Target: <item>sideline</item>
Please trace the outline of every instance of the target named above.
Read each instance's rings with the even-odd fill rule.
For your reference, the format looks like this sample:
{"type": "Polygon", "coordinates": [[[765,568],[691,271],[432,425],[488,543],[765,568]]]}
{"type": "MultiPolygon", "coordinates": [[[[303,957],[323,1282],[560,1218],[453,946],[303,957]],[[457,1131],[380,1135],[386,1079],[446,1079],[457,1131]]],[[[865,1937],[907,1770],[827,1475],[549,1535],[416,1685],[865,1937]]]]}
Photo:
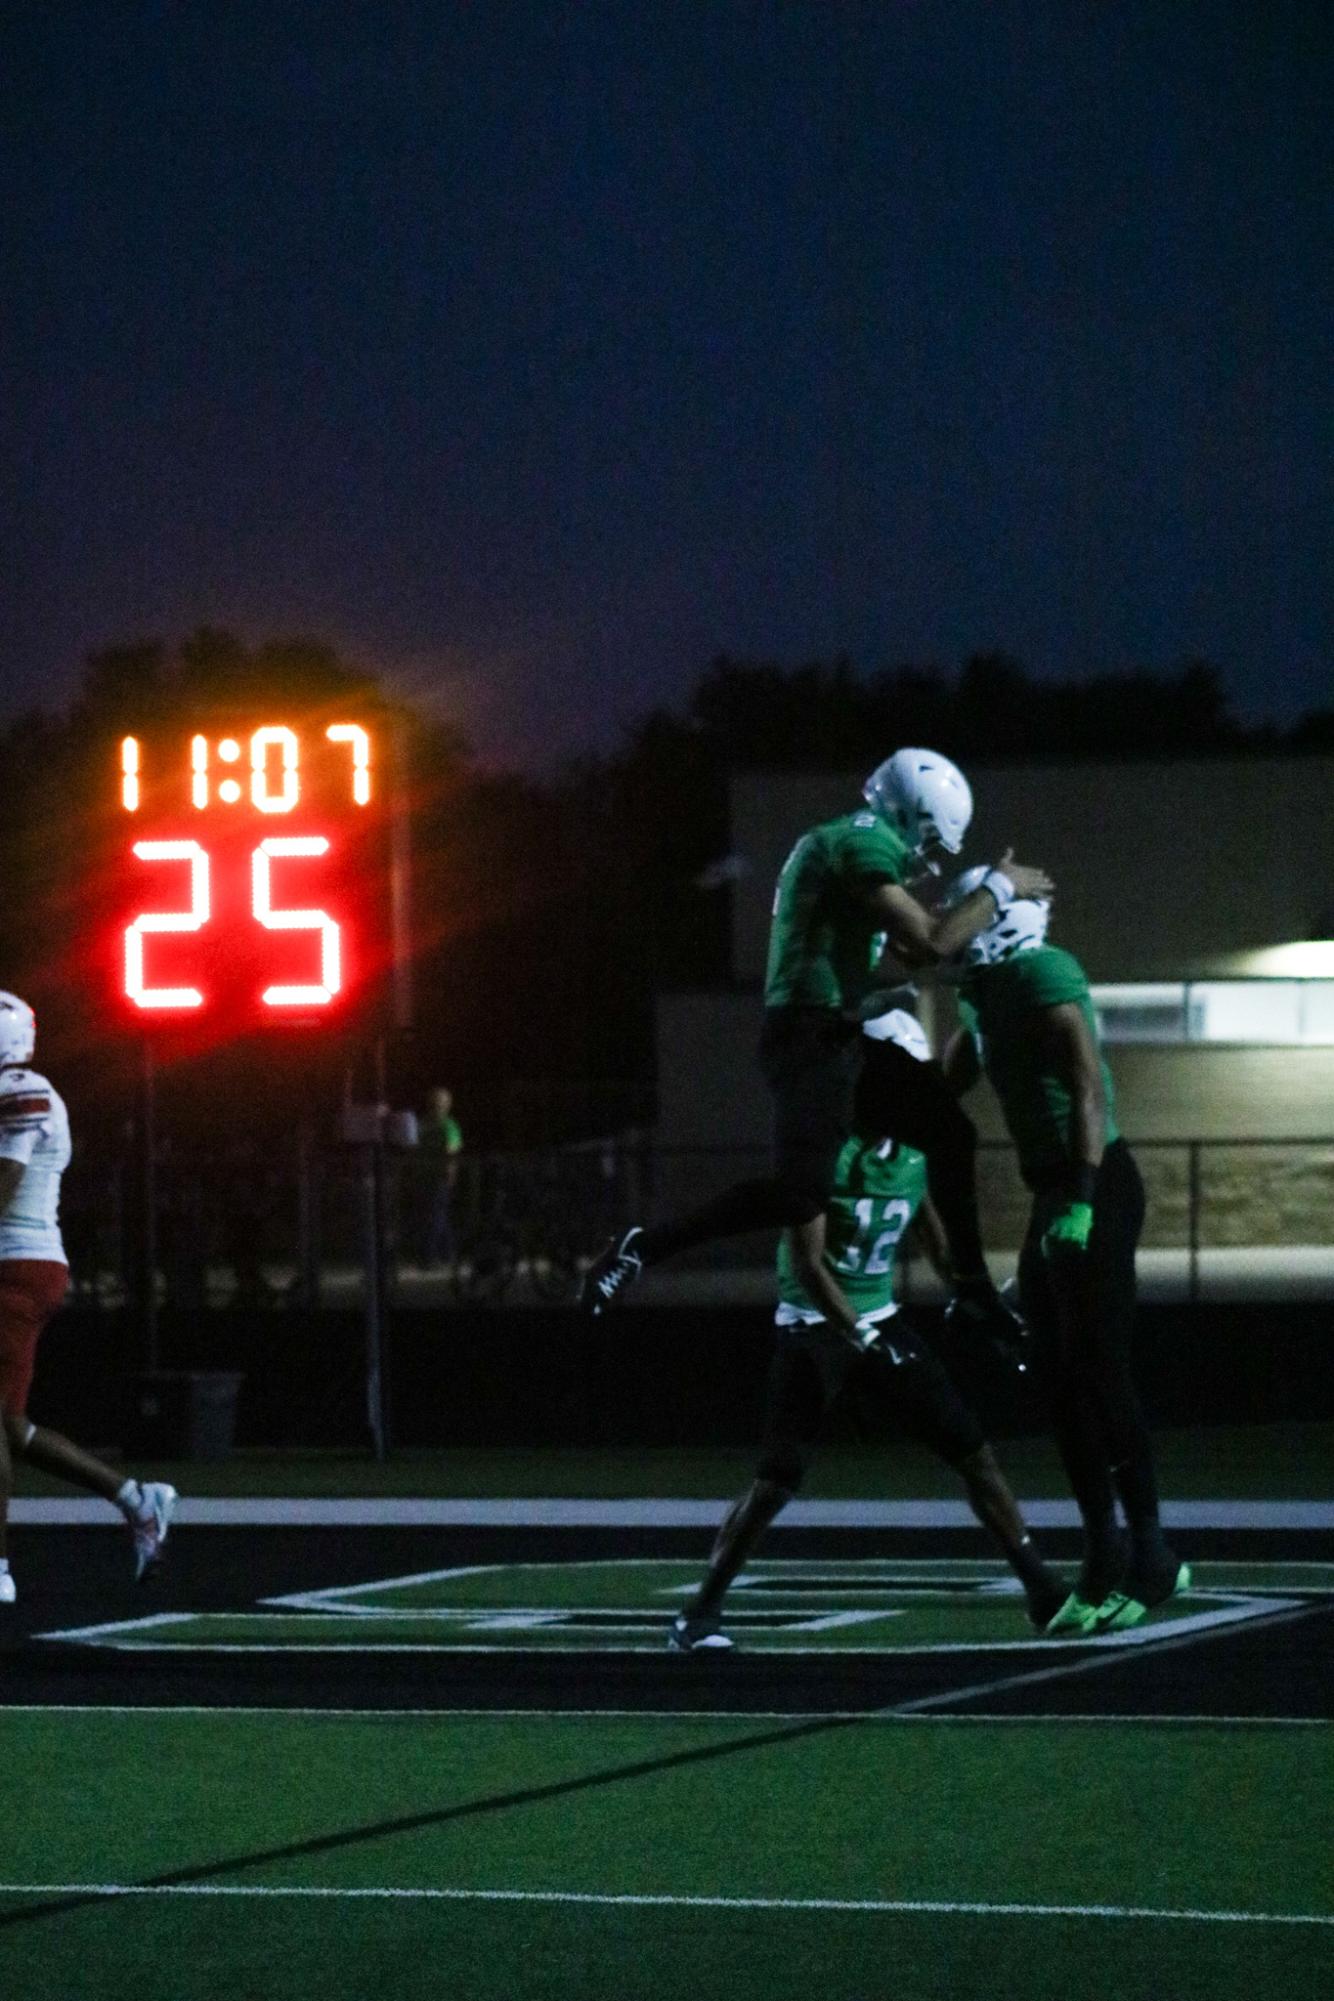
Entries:
{"type": "MultiPolygon", "coordinates": [[[[643,1497],[614,1500],[528,1497],[475,1499],[184,1497],[175,1515],[176,1527],[387,1528],[547,1527],[714,1529],[734,1497],[712,1500],[643,1497]]],[[[978,1527],[967,1503],[953,1500],[797,1500],[789,1504],[768,1532],[776,1536],[792,1528],[950,1530],[978,1527]]],[[[1334,1501],[1212,1499],[1163,1501],[1163,1525],[1176,1530],[1334,1531],[1334,1501]]],[[[120,1513],[100,1499],[79,1496],[68,1498],[17,1498],[10,1504],[10,1522],[16,1526],[60,1527],[93,1526],[124,1530],[120,1513]]],[[[1024,1499],[1019,1504],[1028,1523],[1037,1529],[1078,1529],[1079,1517],[1073,1501],[1024,1499]]]]}

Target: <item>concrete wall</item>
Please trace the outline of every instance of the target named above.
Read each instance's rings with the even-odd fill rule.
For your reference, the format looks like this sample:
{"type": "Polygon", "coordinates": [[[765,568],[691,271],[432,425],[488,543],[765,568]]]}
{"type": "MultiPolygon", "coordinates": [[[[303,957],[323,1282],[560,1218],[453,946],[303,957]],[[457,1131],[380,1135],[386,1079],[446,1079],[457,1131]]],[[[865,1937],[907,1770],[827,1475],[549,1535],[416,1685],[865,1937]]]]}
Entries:
{"type": "MultiPolygon", "coordinates": [[[[975,815],[961,864],[995,859],[1012,843],[1019,858],[1045,866],[1058,883],[1053,938],[1077,954],[1094,982],[1189,978],[1233,970],[1236,954],[1316,936],[1334,937],[1334,757],[1178,763],[972,768],[975,815]]],[[[750,773],[735,777],[732,798],[733,848],[750,863],[750,872],[734,891],[734,975],[741,985],[762,980],[773,883],[792,842],[809,826],[857,806],[864,772],[848,774],[750,773]]]]}
{"type": "MultiPolygon", "coordinates": [[[[1122,1046],[1110,1050],[1120,1121],[1129,1138],[1143,1140],[1334,1139],[1334,1046],[1248,1047],[1213,1044],[1182,1046],[1122,1046]]],[[[764,1147],[768,1137],[768,1098],[754,1058],[761,1016],[758,992],[746,994],[686,993],[663,995],[658,1010],[659,1096],[658,1143],[665,1147],[764,1147]]],[[[1004,1131],[990,1089],[981,1085],[969,1099],[969,1107],[983,1139],[1003,1139],[1004,1131]]]]}
{"type": "MultiPolygon", "coordinates": [[[[1334,1244],[1334,1047],[1281,1048],[1198,1046],[1124,1047],[1110,1051],[1121,1130],[1136,1147],[1148,1194],[1147,1246],[1183,1246],[1189,1241],[1192,1188],[1191,1140],[1208,1141],[1197,1164],[1200,1242],[1212,1246],[1334,1244]]],[[[754,1058],[761,1003],[754,994],[669,994],[659,1006],[660,1113],[655,1188],[657,1214],[686,1208],[744,1175],[766,1171],[770,1104],[754,1058]]],[[[993,1247],[1018,1245],[1029,1208],[993,1094],[983,1082],[966,1101],[982,1142],[998,1147],[979,1156],[978,1182],[985,1238],[993,1247]]]]}

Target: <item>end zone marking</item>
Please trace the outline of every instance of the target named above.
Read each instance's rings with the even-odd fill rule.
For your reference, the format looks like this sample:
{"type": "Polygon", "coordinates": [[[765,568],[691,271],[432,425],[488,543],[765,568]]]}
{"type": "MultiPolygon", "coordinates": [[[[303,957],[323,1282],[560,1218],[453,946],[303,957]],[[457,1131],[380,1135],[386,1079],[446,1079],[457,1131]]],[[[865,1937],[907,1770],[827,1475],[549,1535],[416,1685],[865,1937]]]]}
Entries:
{"type": "MultiPolygon", "coordinates": [[[[34,1640],[102,1645],[112,1650],[252,1654],[337,1652],[496,1653],[519,1656],[532,1651],[555,1658],[556,1649],[491,1648],[466,1642],[442,1645],[426,1638],[405,1642],[370,1637],[369,1629],[399,1621],[483,1632],[540,1630],[570,1635],[573,1643],[559,1650],[562,1656],[608,1652],[656,1653],[662,1651],[658,1617],[639,1608],[596,1608],[604,1624],[601,1633],[655,1634],[653,1644],[606,1648],[580,1647],[574,1640],[590,1607],[344,1607],[328,1601],[317,1608],[285,1604],[277,1617],[258,1612],[170,1612],[76,1628],[35,1633],[34,1640]],[[284,1614],[297,1637],[284,1640],[162,1640],[143,1644],[121,1636],[185,1625],[207,1628],[211,1622],[232,1625],[243,1618],[280,1627],[284,1614]],[[302,1623],[343,1619],[360,1633],[346,1640],[303,1643],[299,1636],[302,1623]]],[[[1264,1622],[1312,1608],[1310,1600],[1191,1591],[1190,1597],[1224,1599],[1222,1606],[1118,1632],[1053,1642],[1036,1635],[1014,1640],[941,1641],[914,1645],[825,1649],[780,1645],[757,1648],[755,1657],[809,1657],[1029,1653],[1058,1647],[1063,1655],[1161,1646],[1249,1622],[1264,1622]]],[[[783,1630],[809,1634],[906,1616],[892,1607],[836,1611],[801,1617],[797,1610],[783,1630]]]]}
{"type": "MultiPolygon", "coordinates": [[[[1091,1652],[1102,1643],[1097,1640],[1089,1643],[1081,1659],[1001,1677],[967,1687],[926,1696],[900,1704],[887,1705],[887,1713],[904,1715],[1019,1689],[1112,1666],[1115,1656],[1091,1652]]],[[[1179,1627],[1169,1626],[1155,1629],[1156,1653],[1192,1647],[1219,1630],[1215,1623],[1207,1629],[1182,1633],[1179,1627]]],[[[1258,1624],[1268,1627],[1294,1623],[1310,1615],[1312,1608],[1306,1603],[1279,1610],[1270,1602],[1258,1624]]],[[[1109,1639],[1149,1638],[1143,1627],[1132,1634],[1103,1636],[1103,1642],[1109,1639]]]]}

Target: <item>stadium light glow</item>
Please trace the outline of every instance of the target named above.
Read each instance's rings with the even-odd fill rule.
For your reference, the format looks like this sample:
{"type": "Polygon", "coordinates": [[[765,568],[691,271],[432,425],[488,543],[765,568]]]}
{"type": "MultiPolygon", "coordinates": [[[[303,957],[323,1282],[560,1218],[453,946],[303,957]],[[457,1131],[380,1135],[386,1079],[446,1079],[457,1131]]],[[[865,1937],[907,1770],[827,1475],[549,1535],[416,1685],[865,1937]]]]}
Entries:
{"type": "Polygon", "coordinates": [[[1334,979],[1334,939],[1303,940],[1238,955],[1230,962],[1237,972],[1251,976],[1308,979],[1334,979]]]}

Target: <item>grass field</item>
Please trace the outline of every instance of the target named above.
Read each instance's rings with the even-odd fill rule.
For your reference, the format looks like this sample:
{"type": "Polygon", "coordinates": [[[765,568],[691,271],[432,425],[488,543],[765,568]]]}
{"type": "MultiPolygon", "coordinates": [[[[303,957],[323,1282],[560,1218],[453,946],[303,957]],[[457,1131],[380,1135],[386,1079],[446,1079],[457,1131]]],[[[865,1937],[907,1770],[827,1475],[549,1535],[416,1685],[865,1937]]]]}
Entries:
{"type": "MultiPolygon", "coordinates": [[[[1001,1567],[960,1532],[776,1531],[728,1600],[737,1655],[674,1661],[662,1648],[668,1618],[698,1575],[708,1531],[644,1527],[642,1497],[718,1498],[747,1477],[745,1454],[417,1454],[377,1465],[343,1454],[251,1455],[173,1470],[184,1493],[220,1496],[629,1496],[625,1528],[508,1528],[356,1526],[180,1527],[156,1590],[135,1594],[113,1530],[23,1524],[14,1529],[21,1602],[0,1619],[0,1858],[0,1995],[54,2001],[618,2001],[1321,2001],[1334,1991],[1334,1750],[1326,1660],[1334,1581],[1331,1531],[1217,1528],[1193,1550],[1194,1587],[1131,1633],[1069,1645],[1036,1644],[1001,1567]]],[[[1327,1493],[1328,1427],[1163,1436],[1164,1490],[1179,1499],[1310,1500],[1327,1493]]],[[[924,1460],[895,1448],[826,1453],[810,1486],[815,1497],[953,1497],[924,1460]]],[[[1019,1490],[1033,1499],[1063,1491],[1045,1445],[1019,1440],[1006,1449],[1019,1490]]]]}
{"type": "Polygon", "coordinates": [[[1291,1727],[839,1719],[202,1713],[10,1712],[0,1719],[6,1772],[41,1772],[44,1781],[10,1831],[0,1909],[0,1962],[9,1992],[79,2001],[201,2001],[208,1994],[432,1997],[599,1996],[863,1997],[1265,1995],[1316,1998],[1330,1965],[1331,1758],[1327,1732],[1291,1727]]]}

